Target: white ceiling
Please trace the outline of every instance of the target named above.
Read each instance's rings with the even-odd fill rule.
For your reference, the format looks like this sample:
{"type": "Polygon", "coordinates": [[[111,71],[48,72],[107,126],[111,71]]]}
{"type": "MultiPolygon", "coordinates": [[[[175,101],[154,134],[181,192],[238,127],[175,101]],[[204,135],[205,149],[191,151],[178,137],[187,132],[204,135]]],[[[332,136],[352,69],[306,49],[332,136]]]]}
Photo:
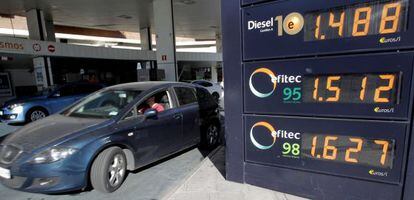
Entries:
{"type": "MultiPolygon", "coordinates": [[[[1,0],[0,14],[25,15],[25,10],[36,8],[44,10],[46,14],[53,18],[54,24],[81,27],[125,31],[138,32],[140,27],[153,27],[153,13],[152,0],[1,0]]],[[[181,37],[189,37],[201,40],[208,40],[215,39],[215,35],[221,31],[220,12],[220,0],[173,0],[176,36],[181,37]]]]}

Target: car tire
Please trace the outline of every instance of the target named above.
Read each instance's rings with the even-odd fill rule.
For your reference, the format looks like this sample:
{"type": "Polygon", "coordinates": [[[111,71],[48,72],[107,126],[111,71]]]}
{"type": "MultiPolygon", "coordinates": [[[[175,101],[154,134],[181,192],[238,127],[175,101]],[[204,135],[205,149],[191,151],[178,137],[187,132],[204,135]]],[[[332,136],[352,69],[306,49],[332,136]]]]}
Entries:
{"type": "Polygon", "coordinates": [[[208,125],[203,127],[202,134],[201,142],[201,146],[206,149],[212,149],[218,145],[220,140],[220,128],[218,124],[213,122],[214,123],[209,123],[208,125]]]}
{"type": "Polygon", "coordinates": [[[91,168],[90,175],[90,179],[92,187],[100,192],[109,193],[113,192],[119,188],[122,184],[125,179],[127,171],[126,170],[127,162],[125,154],[121,148],[117,147],[111,147],[106,149],[99,154],[94,161],[91,168]]]}
{"type": "Polygon", "coordinates": [[[220,95],[216,92],[215,91],[212,95],[213,97],[216,102],[216,103],[220,103],[219,102],[220,95]]]}
{"type": "Polygon", "coordinates": [[[49,114],[46,109],[42,108],[33,108],[29,110],[26,115],[26,122],[31,122],[39,120],[48,116],[49,114]]]}

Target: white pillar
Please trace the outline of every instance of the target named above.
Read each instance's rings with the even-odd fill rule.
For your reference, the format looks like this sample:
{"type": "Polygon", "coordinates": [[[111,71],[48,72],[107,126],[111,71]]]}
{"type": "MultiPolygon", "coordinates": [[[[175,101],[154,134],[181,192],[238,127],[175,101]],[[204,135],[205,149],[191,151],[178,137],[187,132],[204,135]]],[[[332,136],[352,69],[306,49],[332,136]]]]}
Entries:
{"type": "Polygon", "coordinates": [[[144,50],[152,50],[151,32],[151,31],[149,27],[145,27],[147,28],[142,28],[140,29],[140,33],[141,49],[144,50]]]}
{"type": "MultiPolygon", "coordinates": [[[[151,34],[152,36],[151,29],[148,27],[144,27],[146,28],[140,28],[140,35],[141,49],[144,50],[150,50],[150,52],[153,48],[152,47],[152,39],[151,34]]],[[[146,62],[141,62],[142,68],[143,69],[152,69],[153,67],[153,61],[144,61],[146,62]]]]}
{"type": "MultiPolygon", "coordinates": [[[[56,41],[53,21],[50,15],[46,17],[45,13],[41,10],[37,9],[31,9],[26,12],[26,17],[29,34],[29,39],[35,40],[46,41],[56,41]]],[[[51,61],[50,57],[37,57],[33,59],[33,63],[35,68],[34,74],[37,86],[39,91],[43,89],[41,88],[50,86],[54,84],[53,79],[52,72],[51,61]]]]}
{"type": "Polygon", "coordinates": [[[29,39],[35,40],[50,41],[56,41],[55,36],[53,21],[50,16],[49,18],[45,17],[45,13],[41,10],[37,9],[31,9],[27,11],[26,12],[27,23],[29,34],[29,39]]]}
{"type": "Polygon", "coordinates": [[[217,63],[214,63],[211,68],[211,81],[215,83],[218,81],[217,65],[217,63]]]}
{"type": "MultiPolygon", "coordinates": [[[[211,78],[212,76],[211,81],[214,82],[218,82],[218,77],[217,68],[218,68],[220,64],[218,62],[214,62],[211,68],[211,78]]],[[[216,52],[218,53],[222,53],[222,41],[221,36],[218,32],[216,35],[216,52]]]]}
{"type": "Polygon", "coordinates": [[[165,70],[165,80],[170,81],[177,81],[177,68],[175,46],[175,35],[174,28],[173,9],[172,0],[153,0],[154,18],[154,22],[156,34],[156,45],[157,65],[158,69],[165,70]]]}

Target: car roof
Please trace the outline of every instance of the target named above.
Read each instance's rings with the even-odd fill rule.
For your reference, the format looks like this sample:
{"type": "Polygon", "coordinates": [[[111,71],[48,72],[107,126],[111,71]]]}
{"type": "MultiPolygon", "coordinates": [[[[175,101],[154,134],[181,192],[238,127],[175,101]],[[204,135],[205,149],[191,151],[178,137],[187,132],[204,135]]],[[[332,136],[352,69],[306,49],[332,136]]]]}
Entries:
{"type": "Polygon", "coordinates": [[[183,86],[190,87],[194,87],[194,85],[187,83],[180,82],[160,81],[147,81],[145,82],[136,82],[121,84],[109,87],[108,87],[105,89],[112,90],[134,90],[145,91],[147,90],[154,89],[162,87],[183,86]]]}

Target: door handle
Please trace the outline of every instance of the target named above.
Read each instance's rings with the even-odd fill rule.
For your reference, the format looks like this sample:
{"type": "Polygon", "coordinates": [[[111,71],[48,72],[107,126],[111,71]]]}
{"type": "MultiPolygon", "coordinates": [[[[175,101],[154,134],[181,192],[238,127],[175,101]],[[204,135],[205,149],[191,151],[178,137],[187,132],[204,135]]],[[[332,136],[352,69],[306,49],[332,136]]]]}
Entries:
{"type": "Polygon", "coordinates": [[[178,119],[177,120],[182,118],[182,114],[177,114],[173,116],[174,119],[178,119]]]}

